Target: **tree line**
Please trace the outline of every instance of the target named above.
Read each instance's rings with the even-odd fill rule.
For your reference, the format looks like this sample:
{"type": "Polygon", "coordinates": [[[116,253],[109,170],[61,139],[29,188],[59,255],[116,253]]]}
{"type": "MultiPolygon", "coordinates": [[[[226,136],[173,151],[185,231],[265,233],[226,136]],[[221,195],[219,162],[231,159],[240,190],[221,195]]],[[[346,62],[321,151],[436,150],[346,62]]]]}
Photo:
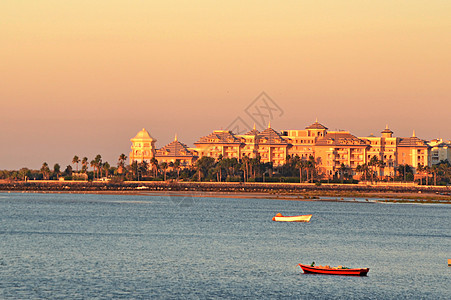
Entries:
{"type": "Polygon", "coordinates": [[[94,180],[102,178],[102,177],[111,178],[118,175],[119,168],[125,168],[125,163],[127,158],[124,153],[120,155],[118,160],[117,167],[111,165],[106,161],[102,161],[102,157],[99,153],[95,158],[89,161],[87,157],[80,158],[76,154],[71,161],[75,168],[70,164],[66,166],[64,171],[59,163],[54,163],[52,170],[48,163],[44,162],[39,170],[35,170],[23,167],[19,170],[0,170],[0,179],[19,180],[57,180],[61,178],[68,180],[94,180]],[[93,170],[88,170],[90,166],[93,170]]]}
{"type": "MultiPolygon", "coordinates": [[[[45,161],[39,170],[33,170],[25,168],[15,171],[0,170],[0,179],[19,180],[57,180],[61,178],[68,180],[96,180],[103,179],[117,181],[148,181],[155,180],[162,181],[173,180],[219,182],[306,182],[318,184],[322,182],[343,183],[356,183],[352,169],[343,163],[338,167],[336,173],[332,174],[332,178],[326,176],[319,170],[319,161],[312,156],[301,158],[297,155],[293,156],[288,155],[285,164],[281,166],[274,166],[269,162],[262,162],[260,156],[253,158],[245,156],[241,159],[233,158],[224,158],[220,155],[217,160],[206,156],[199,159],[192,165],[184,166],[179,159],[172,162],[159,162],[156,158],[152,158],[149,162],[145,161],[141,162],[134,161],[130,165],[126,164],[127,156],[123,154],[119,155],[116,165],[112,166],[98,154],[91,161],[87,157],[79,158],[76,154],[63,171],[59,163],[55,163],[52,170],[45,161]]],[[[443,161],[431,167],[418,164],[415,175],[411,166],[406,164],[396,166],[394,176],[381,178],[377,175],[387,166],[374,155],[366,164],[358,165],[354,170],[361,180],[374,182],[379,180],[388,181],[408,182],[417,181],[421,184],[447,185],[451,183],[451,165],[449,161],[443,161]]]]}

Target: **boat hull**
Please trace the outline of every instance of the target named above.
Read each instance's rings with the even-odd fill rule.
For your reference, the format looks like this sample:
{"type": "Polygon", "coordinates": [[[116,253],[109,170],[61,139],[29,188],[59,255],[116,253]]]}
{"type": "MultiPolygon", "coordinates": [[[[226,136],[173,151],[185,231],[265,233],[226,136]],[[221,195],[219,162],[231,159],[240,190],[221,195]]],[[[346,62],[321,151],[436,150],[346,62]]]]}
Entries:
{"type": "Polygon", "coordinates": [[[314,267],[307,265],[299,264],[299,265],[304,272],[304,273],[315,274],[334,275],[355,276],[367,276],[368,271],[369,273],[369,268],[360,268],[350,269],[334,268],[314,267]]]}
{"type": "Polygon", "coordinates": [[[297,216],[277,216],[273,217],[273,221],[282,222],[309,222],[312,216],[313,215],[301,215],[297,216]]]}

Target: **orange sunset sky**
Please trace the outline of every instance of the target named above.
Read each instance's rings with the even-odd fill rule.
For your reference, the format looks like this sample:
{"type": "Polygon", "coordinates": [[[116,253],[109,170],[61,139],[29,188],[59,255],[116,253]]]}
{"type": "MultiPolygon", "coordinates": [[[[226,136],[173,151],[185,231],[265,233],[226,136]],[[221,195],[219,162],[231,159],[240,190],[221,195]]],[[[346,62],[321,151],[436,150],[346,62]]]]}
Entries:
{"type": "Polygon", "coordinates": [[[244,109],[264,90],[283,110],[283,115],[274,117],[271,124],[274,129],[302,129],[317,119],[331,130],[345,129],[358,136],[377,134],[388,124],[396,136],[411,136],[414,128],[418,137],[426,139],[438,138],[451,139],[451,1],[382,1],[165,1],[1,0],[0,5],[0,100],[1,108],[0,129],[0,169],[39,168],[45,160],[51,167],[58,162],[64,170],[74,155],[91,159],[98,153],[113,166],[122,152],[128,156],[131,138],[144,126],[157,141],[157,147],[161,147],[173,140],[177,132],[179,140],[191,146],[200,137],[216,129],[226,128],[237,116],[245,117],[244,109]]]}

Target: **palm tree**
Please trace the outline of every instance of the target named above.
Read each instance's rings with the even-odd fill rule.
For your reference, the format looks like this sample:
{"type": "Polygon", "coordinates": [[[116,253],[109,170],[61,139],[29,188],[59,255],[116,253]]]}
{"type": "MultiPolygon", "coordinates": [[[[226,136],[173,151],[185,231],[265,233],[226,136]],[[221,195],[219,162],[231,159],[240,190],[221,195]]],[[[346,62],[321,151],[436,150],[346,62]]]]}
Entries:
{"type": "Polygon", "coordinates": [[[305,161],[306,160],[300,159],[296,161],[296,168],[300,169],[299,170],[300,183],[302,183],[303,182],[302,177],[302,172],[303,174],[302,170],[307,167],[307,162],[305,161]]]}
{"type": "Polygon", "coordinates": [[[102,167],[105,172],[105,176],[108,177],[109,173],[110,165],[108,162],[105,162],[102,167]]]}
{"type": "Polygon", "coordinates": [[[76,155],[75,155],[72,160],[72,163],[75,164],[76,164],[76,170],[78,174],[78,164],[80,161],[79,157],[76,155]]]}
{"type": "Polygon", "coordinates": [[[244,155],[242,159],[243,165],[244,169],[243,167],[244,173],[244,181],[246,182],[248,180],[249,172],[249,168],[250,158],[246,155],[244,155]]]}
{"type": "Polygon", "coordinates": [[[125,162],[127,158],[127,156],[123,153],[119,156],[117,165],[118,167],[116,171],[118,174],[122,174],[126,170],[125,166],[125,162]]]}
{"type": "Polygon", "coordinates": [[[119,157],[117,161],[117,165],[116,174],[124,174],[127,169],[125,167],[125,162],[127,159],[127,157],[123,152],[119,157]]]}
{"type": "Polygon", "coordinates": [[[153,170],[154,168],[154,176],[156,179],[158,170],[159,165],[158,161],[154,156],[150,161],[152,168],[153,170]]]}
{"type": "Polygon", "coordinates": [[[128,177],[132,180],[135,180],[136,178],[137,173],[138,175],[138,164],[136,160],[132,162],[129,167],[130,169],[130,171],[127,176],[131,175],[130,176],[132,177],[128,177]]]}
{"type": "MultiPolygon", "coordinates": [[[[416,168],[417,173],[421,174],[424,173],[425,169],[425,168],[422,164],[418,163],[417,170],[416,168]]],[[[421,176],[419,181],[421,186],[422,184],[422,177],[421,176]]]]}
{"type": "Polygon", "coordinates": [[[170,161],[168,165],[169,169],[170,167],[173,172],[174,170],[174,162],[172,161],[170,161]]]}
{"type": "Polygon", "coordinates": [[[82,162],[81,160],[82,166],[82,172],[85,173],[87,172],[88,166],[88,159],[87,157],[83,157],[82,162]]]}
{"type": "Polygon", "coordinates": [[[363,170],[363,166],[359,164],[358,164],[355,170],[357,174],[358,173],[363,173],[362,168],[363,170]]]}
{"type": "Polygon", "coordinates": [[[254,180],[255,179],[257,171],[261,166],[261,158],[259,154],[257,154],[256,157],[251,159],[250,162],[250,170],[253,175],[254,180]]]}
{"type": "Polygon", "coordinates": [[[385,163],[382,159],[380,161],[379,158],[376,165],[379,170],[379,176],[383,176],[381,175],[382,173],[382,169],[385,168],[386,164],[385,163]]]}
{"type": "Polygon", "coordinates": [[[398,165],[397,170],[401,177],[403,173],[404,175],[404,182],[408,181],[407,180],[407,175],[410,174],[409,176],[412,176],[413,174],[413,170],[411,166],[407,164],[400,164],[402,165],[398,165]]]}
{"type": "Polygon", "coordinates": [[[238,167],[239,167],[238,160],[235,158],[227,158],[220,161],[225,164],[223,165],[225,168],[227,172],[229,177],[230,177],[234,176],[236,172],[235,172],[238,167]]]}
{"type": "Polygon", "coordinates": [[[166,181],[166,171],[168,167],[168,163],[166,162],[162,162],[160,165],[163,170],[164,174],[164,181],[166,181]]]}
{"type": "Polygon", "coordinates": [[[440,181],[446,181],[450,182],[451,180],[451,166],[448,160],[442,160],[436,168],[436,174],[440,181]]]}
{"type": "Polygon", "coordinates": [[[224,159],[221,158],[221,160],[217,160],[219,161],[215,164],[215,171],[217,175],[218,182],[222,182],[222,177],[223,173],[222,172],[223,170],[227,170],[228,161],[224,159]]]}
{"type": "Polygon", "coordinates": [[[48,179],[49,173],[50,175],[50,170],[48,165],[47,162],[44,162],[40,170],[42,174],[44,179],[48,179]]]}
{"type": "Polygon", "coordinates": [[[376,156],[375,154],[373,157],[372,156],[369,162],[368,161],[368,166],[371,166],[371,183],[373,183],[374,170],[374,166],[375,168],[378,164],[378,160],[379,161],[377,157],[376,156]]]}
{"type": "Polygon", "coordinates": [[[147,176],[148,169],[149,167],[149,163],[145,160],[141,161],[143,162],[138,163],[137,168],[137,172],[138,178],[139,180],[139,173],[141,173],[141,179],[143,176],[147,176]]]}
{"type": "Polygon", "coordinates": [[[348,167],[343,163],[342,162],[339,168],[339,172],[340,178],[342,185],[344,182],[344,177],[346,172],[347,174],[348,167]]]}
{"type": "Polygon", "coordinates": [[[56,175],[57,179],[58,179],[60,172],[61,168],[59,164],[57,163],[55,164],[54,165],[54,174],[56,175]]]}
{"type": "Polygon", "coordinates": [[[72,174],[72,167],[71,165],[67,165],[65,170],[64,173],[65,173],[69,176],[73,175],[72,174]]]}
{"type": "Polygon", "coordinates": [[[217,182],[221,182],[222,180],[222,168],[220,162],[217,162],[213,170],[213,174],[216,174],[216,178],[217,182]]]}
{"type": "Polygon", "coordinates": [[[367,180],[367,176],[369,171],[368,165],[366,163],[362,165],[358,165],[356,168],[356,172],[359,173],[361,173],[360,181],[362,178],[363,175],[365,181],[367,180]]]}
{"type": "Polygon", "coordinates": [[[433,172],[434,178],[434,186],[438,185],[437,184],[437,180],[436,182],[438,169],[437,165],[433,165],[431,169],[432,174],[433,172]]]}
{"type": "Polygon", "coordinates": [[[196,168],[197,169],[198,179],[198,181],[201,181],[203,175],[204,177],[208,172],[208,170],[212,169],[215,167],[216,163],[214,159],[214,158],[206,156],[205,156],[196,161],[195,169],[196,168]]]}
{"type": "Polygon", "coordinates": [[[314,156],[310,155],[309,158],[309,160],[307,162],[307,181],[309,181],[308,176],[308,170],[310,170],[310,178],[312,181],[313,183],[314,179],[314,174],[316,170],[316,166],[317,164],[315,160],[314,156]]]}
{"type": "Polygon", "coordinates": [[[179,175],[181,167],[181,163],[179,159],[176,159],[174,163],[174,168],[177,172],[177,180],[179,180],[179,175]]]}
{"type": "Polygon", "coordinates": [[[118,167],[120,167],[124,168],[125,166],[125,162],[127,158],[127,156],[126,155],[122,153],[119,157],[118,160],[118,167]]]}
{"type": "Polygon", "coordinates": [[[91,160],[90,165],[93,169],[94,176],[94,180],[96,177],[95,177],[96,175],[96,170],[97,164],[95,160],[91,160]]]}
{"type": "Polygon", "coordinates": [[[102,156],[99,154],[98,153],[94,159],[95,164],[97,169],[97,178],[99,178],[102,177],[102,156]],[[100,177],[99,176],[99,171],[100,173],[100,177]]]}
{"type": "Polygon", "coordinates": [[[430,184],[429,183],[428,180],[430,172],[431,172],[431,168],[429,166],[425,166],[423,169],[426,174],[426,185],[430,184]]]}

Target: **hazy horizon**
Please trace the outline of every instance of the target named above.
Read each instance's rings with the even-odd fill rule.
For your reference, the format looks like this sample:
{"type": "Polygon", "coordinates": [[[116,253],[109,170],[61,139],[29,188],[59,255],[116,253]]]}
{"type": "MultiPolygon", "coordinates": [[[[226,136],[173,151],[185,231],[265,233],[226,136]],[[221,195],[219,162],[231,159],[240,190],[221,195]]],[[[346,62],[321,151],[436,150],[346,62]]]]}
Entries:
{"type": "Polygon", "coordinates": [[[303,129],[317,119],[331,130],[347,130],[357,136],[379,135],[387,124],[397,137],[410,137],[414,129],[420,139],[442,138],[450,141],[451,77],[451,1],[381,1],[375,2],[351,1],[341,2],[331,1],[230,1],[223,3],[204,1],[168,1],[160,3],[137,1],[67,1],[43,0],[38,2],[5,0],[0,3],[0,36],[3,42],[0,59],[2,78],[0,85],[0,101],[3,113],[0,122],[0,169],[40,168],[43,163],[69,165],[74,155],[91,159],[98,154],[114,166],[120,153],[129,154],[132,136],[145,127],[156,140],[158,149],[172,141],[176,133],[179,140],[189,145],[216,129],[226,129],[239,116],[251,127],[254,121],[245,111],[263,91],[275,102],[282,112],[273,116],[271,124],[275,130],[303,129]]]}

